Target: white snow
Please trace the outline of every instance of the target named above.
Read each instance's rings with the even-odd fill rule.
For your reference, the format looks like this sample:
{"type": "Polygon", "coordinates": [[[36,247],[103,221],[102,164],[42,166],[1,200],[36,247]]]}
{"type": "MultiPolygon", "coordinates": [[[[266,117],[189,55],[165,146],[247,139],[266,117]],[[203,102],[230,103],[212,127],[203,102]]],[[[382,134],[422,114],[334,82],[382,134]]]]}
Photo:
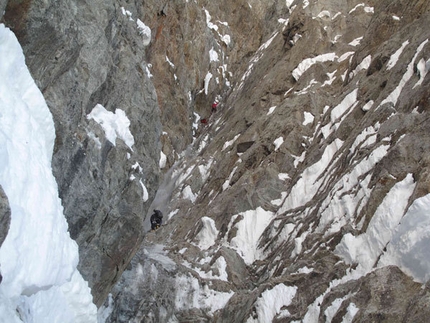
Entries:
{"type": "Polygon", "coordinates": [[[403,181],[396,183],[386,196],[376,211],[370,222],[366,232],[358,236],[354,236],[350,233],[345,234],[334,252],[343,258],[348,264],[356,263],[359,265],[358,270],[365,274],[375,266],[378,258],[387,244],[393,237],[395,229],[405,213],[408,201],[415,187],[412,175],[408,174],[403,181]]]}
{"type": "Polygon", "coordinates": [[[148,78],[152,78],[154,76],[151,74],[150,67],[152,67],[152,65],[150,64],[145,64],[145,71],[148,77],[148,78]]]}
{"type": "Polygon", "coordinates": [[[166,63],[167,61],[169,65],[173,68],[175,68],[175,66],[171,61],[167,55],[166,56],[166,63]]]}
{"type": "Polygon", "coordinates": [[[296,208],[303,205],[313,198],[319,187],[317,180],[319,176],[325,169],[328,166],[337,150],[341,145],[341,141],[337,139],[327,146],[320,160],[303,171],[302,176],[293,187],[290,193],[285,200],[282,206],[277,213],[281,214],[286,211],[296,208]]]}
{"type": "Polygon", "coordinates": [[[237,169],[237,166],[235,166],[231,172],[229,176],[225,181],[222,186],[223,191],[224,191],[229,188],[231,180],[233,176],[237,169]]]}
{"type": "Polygon", "coordinates": [[[337,57],[335,53],[325,53],[327,54],[322,54],[315,57],[305,59],[293,70],[292,74],[295,80],[298,81],[301,76],[313,65],[319,62],[335,61],[333,60],[337,59],[337,57]]]}
{"type": "Polygon", "coordinates": [[[139,182],[141,185],[143,192],[142,196],[143,202],[147,202],[149,198],[149,195],[146,187],[142,181],[143,180],[139,180],[139,182]]]}
{"type": "Polygon", "coordinates": [[[308,268],[306,265],[305,267],[299,268],[297,272],[297,274],[306,274],[311,273],[315,270],[312,268],[308,268]]]}
{"type": "Polygon", "coordinates": [[[203,226],[199,233],[197,234],[196,238],[198,241],[198,247],[202,250],[206,250],[210,248],[210,247],[214,245],[217,238],[219,232],[216,227],[215,222],[214,220],[208,217],[202,217],[201,219],[203,226]]]}
{"type": "Polygon", "coordinates": [[[302,124],[305,126],[309,124],[312,124],[314,120],[314,118],[313,114],[312,114],[308,112],[304,111],[304,120],[302,124]]]}
{"type": "Polygon", "coordinates": [[[275,146],[275,147],[274,151],[277,151],[283,143],[284,141],[283,137],[280,137],[276,139],[275,140],[273,143],[275,146]]]}
{"type": "Polygon", "coordinates": [[[358,103],[357,98],[358,89],[355,89],[345,96],[341,103],[333,108],[330,114],[330,123],[329,123],[320,129],[324,137],[326,138],[334,131],[339,127],[339,125],[353,109],[358,103]]]}
{"type": "Polygon", "coordinates": [[[144,254],[149,258],[155,261],[161,265],[164,269],[170,272],[172,272],[176,270],[176,263],[171,259],[167,256],[167,252],[164,249],[165,246],[160,244],[154,244],[150,246],[149,246],[145,249],[144,250],[144,254]]]}
{"type": "Polygon", "coordinates": [[[114,113],[105,109],[101,104],[97,104],[93,109],[90,114],[87,115],[87,119],[92,119],[99,124],[103,129],[105,133],[107,139],[115,146],[117,137],[125,142],[125,143],[132,151],[132,147],[134,144],[134,138],[129,129],[130,121],[123,110],[117,108],[114,113]]]}
{"type": "Polygon", "coordinates": [[[192,191],[191,187],[189,185],[185,187],[182,192],[183,196],[183,198],[188,199],[193,203],[195,202],[197,198],[197,194],[194,194],[192,191]]]}
{"type": "Polygon", "coordinates": [[[218,31],[218,26],[212,23],[211,20],[212,18],[208,11],[208,10],[205,9],[206,18],[206,22],[209,29],[214,29],[212,30],[218,31]]]}
{"type": "Polygon", "coordinates": [[[361,8],[362,7],[365,12],[368,13],[374,13],[374,8],[372,7],[368,7],[363,3],[357,5],[351,10],[350,10],[349,14],[351,14],[359,8],[361,8]]]}
{"type": "Polygon", "coordinates": [[[212,158],[205,164],[199,165],[198,168],[201,175],[202,181],[202,182],[206,182],[210,174],[210,170],[213,162],[214,161],[212,158]]]}
{"type": "Polygon", "coordinates": [[[358,46],[363,38],[364,37],[359,37],[355,39],[348,44],[351,46],[358,46]]]}
{"type": "Polygon", "coordinates": [[[355,52],[350,51],[348,52],[347,52],[343,54],[338,58],[338,62],[341,62],[347,59],[355,53],[355,52]]]}
{"type": "Polygon", "coordinates": [[[271,114],[275,111],[276,107],[277,106],[273,106],[271,107],[270,107],[268,112],[267,115],[270,115],[271,114]]]}
{"type": "Polygon", "coordinates": [[[240,136],[240,134],[237,135],[231,140],[224,143],[222,150],[223,151],[234,144],[234,143],[240,136]]]}
{"type": "Polygon", "coordinates": [[[286,173],[279,173],[278,176],[279,179],[282,180],[290,179],[290,176],[286,173]]]}
{"type": "Polygon", "coordinates": [[[330,73],[326,73],[327,77],[327,79],[322,86],[323,87],[327,85],[330,85],[335,81],[336,77],[337,70],[335,71],[330,73]]]}
{"type": "Polygon", "coordinates": [[[350,295],[347,295],[342,298],[338,298],[333,301],[330,306],[328,306],[324,312],[325,316],[326,322],[332,322],[332,321],[338,310],[344,301],[350,297],[350,295]]]}
{"type": "Polygon", "coordinates": [[[279,199],[271,200],[271,204],[275,205],[276,206],[281,206],[284,200],[287,195],[287,192],[281,192],[281,198],[279,199]]]}
{"type": "Polygon", "coordinates": [[[54,323],[96,322],[97,310],[93,303],[88,285],[83,279],[76,267],[78,263],[78,246],[70,237],[61,202],[58,196],[58,188],[52,172],[51,163],[55,135],[54,122],[41,92],[37,87],[26,66],[22,50],[14,34],[0,23],[0,183],[8,198],[11,211],[11,220],[9,232],[0,250],[0,261],[3,280],[0,286],[0,322],[21,322],[17,315],[17,309],[25,322],[54,323]]]}
{"type": "Polygon", "coordinates": [[[121,7],[122,14],[129,18],[129,20],[133,21],[132,14],[129,10],[127,10],[123,7],[121,7]]]}
{"type": "MultiPolygon", "coordinates": [[[[297,286],[287,286],[284,284],[279,284],[274,287],[270,289],[265,290],[257,300],[255,304],[257,314],[257,318],[249,317],[246,323],[272,322],[276,315],[280,313],[282,307],[290,305],[297,292],[297,286]]],[[[283,317],[289,316],[288,310],[284,310],[283,317]]]]}
{"type": "Polygon", "coordinates": [[[304,9],[309,6],[309,0],[303,0],[303,9],[304,9]]]}
{"type": "Polygon", "coordinates": [[[169,220],[179,212],[179,209],[175,209],[175,210],[169,213],[167,217],[167,220],[169,220]]]}
{"type": "Polygon", "coordinates": [[[377,266],[396,265],[400,268],[407,274],[411,276],[416,280],[422,283],[427,282],[430,278],[430,193],[414,201],[401,221],[387,247],[387,251],[380,260],[377,266]]]}
{"type": "Polygon", "coordinates": [[[353,71],[349,74],[351,78],[358,74],[358,72],[363,71],[361,70],[366,70],[369,68],[371,61],[371,55],[369,55],[365,57],[360,64],[356,67],[354,71],[353,71]]]}
{"type": "Polygon", "coordinates": [[[396,64],[400,56],[405,48],[409,43],[409,40],[407,40],[403,42],[401,47],[393,54],[391,55],[390,59],[387,64],[387,70],[389,70],[393,68],[396,64]]]}
{"type": "Polygon", "coordinates": [[[418,62],[417,67],[417,68],[419,75],[419,81],[415,84],[413,88],[414,88],[417,86],[421,85],[428,72],[430,69],[430,59],[426,62],[423,58],[418,62]]]}
{"type": "Polygon", "coordinates": [[[371,100],[369,101],[362,107],[362,111],[369,111],[373,105],[375,103],[373,102],[375,101],[371,100]]]}
{"type": "Polygon", "coordinates": [[[135,164],[134,164],[131,166],[133,170],[138,170],[139,173],[142,173],[143,171],[143,169],[137,161],[136,160],[135,164]]]}
{"type": "Polygon", "coordinates": [[[297,168],[297,166],[305,160],[306,155],[306,151],[302,151],[304,152],[299,156],[291,156],[294,157],[294,167],[297,168]]]}
{"type": "Polygon", "coordinates": [[[215,62],[219,61],[218,53],[212,48],[209,52],[210,60],[210,62],[215,62]]]}
{"type": "Polygon", "coordinates": [[[226,245],[238,251],[238,253],[244,260],[246,264],[250,265],[256,260],[260,258],[260,253],[258,249],[258,241],[265,229],[270,223],[275,214],[271,211],[267,211],[260,207],[255,210],[249,210],[233,216],[231,220],[231,224],[239,216],[243,218],[234,226],[237,228],[236,236],[226,245]]]}
{"type": "Polygon", "coordinates": [[[330,12],[326,10],[324,10],[320,12],[317,16],[319,18],[326,18],[324,17],[330,18],[331,16],[330,12]]]}
{"type": "Polygon", "coordinates": [[[144,46],[148,46],[151,40],[151,29],[146,25],[139,19],[137,19],[137,27],[138,31],[142,38],[143,44],[144,46]]]}
{"type": "Polygon", "coordinates": [[[211,316],[216,311],[223,308],[228,301],[233,296],[234,292],[219,292],[214,290],[210,290],[207,284],[203,287],[200,286],[198,279],[190,275],[187,276],[181,275],[176,276],[176,280],[175,307],[178,310],[185,310],[195,308],[206,309],[211,316]]]}
{"type": "Polygon", "coordinates": [[[211,80],[213,76],[212,73],[208,72],[205,77],[204,84],[204,91],[206,95],[208,94],[208,90],[210,81],[211,80]]]}
{"type": "Polygon", "coordinates": [[[229,35],[223,35],[221,38],[222,41],[228,46],[230,45],[231,41],[231,36],[229,35]]]}
{"type": "Polygon", "coordinates": [[[400,81],[398,85],[388,96],[388,97],[381,102],[380,105],[381,106],[387,103],[391,103],[393,107],[394,106],[395,106],[400,95],[404,87],[413,75],[414,71],[414,64],[417,57],[428,42],[428,38],[427,40],[423,41],[418,47],[415,54],[407,68],[406,72],[405,73],[400,81]]]}
{"type": "Polygon", "coordinates": [[[160,150],[160,156],[159,165],[160,169],[164,169],[166,166],[167,161],[167,157],[162,150],[161,152],[160,150]]]}
{"type": "Polygon", "coordinates": [[[290,8],[292,4],[295,0],[286,0],[286,4],[287,8],[290,8]]]}
{"type": "Polygon", "coordinates": [[[352,323],[355,316],[359,310],[355,304],[353,303],[351,303],[348,305],[347,312],[343,318],[342,323],[352,323]]]}
{"type": "MultiPolygon", "coordinates": [[[[388,145],[381,145],[376,149],[365,159],[364,159],[338,181],[333,188],[331,193],[323,202],[321,207],[324,211],[321,213],[319,226],[316,231],[322,233],[326,236],[338,231],[348,223],[351,223],[351,220],[356,210],[360,210],[361,206],[365,205],[371,193],[368,188],[369,176],[362,178],[368,172],[386,155],[388,149],[388,145]],[[346,195],[345,192],[355,192],[346,195]]],[[[375,136],[368,137],[359,135],[356,140],[351,149],[355,155],[355,147],[362,147],[367,142],[368,138],[374,138],[375,136]]]]}
{"type": "MultiPolygon", "coordinates": [[[[199,268],[194,266],[186,261],[181,263],[186,267],[192,270],[198,274],[201,278],[206,279],[216,280],[220,280],[228,282],[227,265],[225,258],[223,256],[219,256],[215,261],[208,271],[204,271],[199,268]],[[213,271],[216,270],[216,273],[213,271]]],[[[212,257],[207,257],[198,262],[202,265],[208,264],[212,261],[212,257]]]]}

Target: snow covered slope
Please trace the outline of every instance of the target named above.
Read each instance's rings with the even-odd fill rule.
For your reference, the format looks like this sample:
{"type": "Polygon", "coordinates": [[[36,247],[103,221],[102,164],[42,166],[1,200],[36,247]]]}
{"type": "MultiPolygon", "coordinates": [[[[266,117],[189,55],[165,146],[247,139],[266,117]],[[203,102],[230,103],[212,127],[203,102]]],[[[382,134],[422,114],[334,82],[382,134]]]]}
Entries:
{"type": "Polygon", "coordinates": [[[54,126],[51,114],[40,91],[34,82],[27,68],[21,48],[14,34],[2,24],[0,26],[0,184],[7,195],[11,211],[11,221],[9,230],[5,240],[0,249],[1,272],[3,279],[0,285],[0,322],[13,322],[96,322],[96,308],[92,301],[90,290],[77,269],[78,259],[78,246],[70,237],[61,202],[58,196],[58,188],[52,172],[51,161],[55,135],[54,126]]]}

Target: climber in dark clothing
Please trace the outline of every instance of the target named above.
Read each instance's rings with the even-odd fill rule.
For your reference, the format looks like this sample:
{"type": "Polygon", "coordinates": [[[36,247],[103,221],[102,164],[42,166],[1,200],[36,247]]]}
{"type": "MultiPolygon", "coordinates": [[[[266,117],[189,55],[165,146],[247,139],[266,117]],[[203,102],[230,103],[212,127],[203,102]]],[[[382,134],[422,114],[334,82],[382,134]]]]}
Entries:
{"type": "Polygon", "coordinates": [[[152,214],[150,219],[151,223],[151,229],[154,230],[158,229],[161,226],[162,222],[163,215],[161,211],[159,210],[154,210],[154,213],[152,214]]]}

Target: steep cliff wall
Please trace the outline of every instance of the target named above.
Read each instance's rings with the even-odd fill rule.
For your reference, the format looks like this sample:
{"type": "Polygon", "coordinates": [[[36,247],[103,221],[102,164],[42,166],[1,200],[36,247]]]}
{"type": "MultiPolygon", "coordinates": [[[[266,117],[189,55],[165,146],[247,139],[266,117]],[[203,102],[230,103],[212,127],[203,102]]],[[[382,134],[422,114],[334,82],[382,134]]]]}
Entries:
{"type": "Polygon", "coordinates": [[[203,3],[176,1],[133,3],[125,1],[89,2],[12,0],[0,2],[3,22],[14,31],[23,47],[28,65],[37,84],[42,91],[54,117],[56,129],[56,142],[53,160],[53,167],[72,238],[76,240],[80,248],[80,270],[89,283],[97,305],[101,304],[139,246],[144,233],[143,220],[159,185],[160,165],[166,169],[178,159],[180,154],[192,141],[196,120],[194,112],[205,115],[215,96],[228,90],[231,65],[245,66],[241,58],[254,52],[258,47],[265,28],[263,20],[264,8],[255,13],[246,2],[203,3]],[[226,24],[227,17],[234,17],[234,24],[226,24]],[[217,12],[216,22],[211,16],[210,11],[217,12]],[[231,41],[230,34],[236,34],[235,39],[231,41]]]}
{"type": "Polygon", "coordinates": [[[119,277],[143,239],[142,221],[158,186],[161,124],[156,92],[151,81],[145,56],[147,41],[143,32],[139,27],[137,19],[142,17],[135,6],[128,8],[134,12],[132,19],[121,9],[121,4],[113,1],[87,2],[53,1],[9,1],[5,10],[4,21],[17,35],[23,47],[29,68],[35,80],[42,91],[55,119],[56,137],[53,166],[71,235],[80,245],[80,270],[91,285],[96,305],[103,302],[112,285],[119,277]],[[101,105],[98,116],[88,117],[97,105],[101,105]]]}
{"type": "MultiPolygon", "coordinates": [[[[118,285],[112,290],[110,322],[127,322],[131,317],[149,322],[254,322],[379,321],[394,322],[423,320],[428,313],[425,304],[430,291],[427,286],[412,280],[427,282],[428,276],[420,274],[419,264],[427,255],[419,246],[426,236],[413,233],[409,236],[420,236],[417,241],[401,247],[398,242],[409,238],[403,225],[426,208],[420,198],[428,194],[428,94],[429,34],[424,28],[430,17],[428,3],[416,0],[407,4],[390,1],[287,1],[287,5],[260,7],[247,4],[247,9],[264,18],[271,31],[261,29],[260,48],[237,64],[217,111],[197,132],[196,139],[171,172],[156,201],[168,197],[169,203],[161,206],[167,217],[165,226],[147,235],[142,246],[118,285]],[[403,256],[411,261],[401,263],[403,256]]],[[[215,11],[210,13],[213,21],[221,21],[222,12],[215,11]]],[[[234,24],[226,16],[229,28],[234,24]]]]}
{"type": "Polygon", "coordinates": [[[3,21],[14,30],[22,45],[31,71],[45,97],[55,119],[57,137],[53,165],[71,234],[80,246],[80,270],[91,286],[95,302],[99,307],[109,294],[106,322],[184,322],[343,321],[419,321],[428,315],[428,286],[413,281],[414,269],[392,261],[398,256],[390,241],[401,240],[399,223],[409,208],[419,210],[421,205],[412,203],[429,193],[429,85],[429,35],[425,27],[430,22],[429,5],[425,0],[402,1],[275,1],[96,1],[26,1],[8,0],[3,21]],[[165,224],[160,230],[146,234],[151,207],[160,207],[165,214],[165,224]],[[221,100],[216,113],[211,115],[210,105],[217,98],[221,100]],[[209,124],[199,123],[205,117],[209,124]]]}

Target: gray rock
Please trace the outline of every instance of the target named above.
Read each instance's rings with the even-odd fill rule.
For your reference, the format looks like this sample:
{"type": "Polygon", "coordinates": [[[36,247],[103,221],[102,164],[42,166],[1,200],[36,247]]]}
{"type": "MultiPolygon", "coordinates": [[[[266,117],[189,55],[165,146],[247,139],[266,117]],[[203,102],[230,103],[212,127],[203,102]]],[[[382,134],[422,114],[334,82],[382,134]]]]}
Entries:
{"type": "Polygon", "coordinates": [[[126,8],[133,13],[133,22],[113,1],[93,3],[63,1],[27,2],[23,5],[10,0],[3,20],[14,31],[23,47],[27,63],[36,82],[43,93],[54,118],[56,133],[55,149],[52,163],[71,236],[79,244],[80,258],[79,269],[91,287],[95,303],[101,304],[139,246],[143,236],[143,219],[158,187],[161,127],[156,93],[147,70],[144,43],[137,27],[137,18],[144,19],[139,10],[131,5],[126,8]],[[98,103],[113,114],[117,108],[123,110],[130,121],[129,129],[134,138],[134,145],[130,148],[119,138],[114,142],[108,141],[101,126],[86,117],[98,103]]]}
{"type": "MultiPolygon", "coordinates": [[[[10,208],[8,199],[3,189],[0,184],[0,248],[3,243],[8,233],[10,227],[11,215],[11,210],[10,208]]],[[[0,265],[0,284],[2,280],[1,267],[1,263],[0,265]]]]}
{"type": "MultiPolygon", "coordinates": [[[[143,247],[151,256],[150,245],[164,244],[167,257],[176,263],[178,270],[173,274],[162,272],[157,280],[148,267],[143,272],[143,283],[135,284],[138,279],[124,276],[114,290],[118,302],[112,320],[126,309],[128,320],[133,318],[131,301],[126,306],[121,301],[133,286],[146,291],[150,296],[136,294],[126,299],[141,299],[140,309],[151,300],[150,311],[159,322],[186,321],[192,317],[204,322],[243,322],[252,317],[257,318],[257,300],[264,291],[280,284],[297,287],[297,293],[290,305],[282,309],[290,316],[275,316],[273,322],[302,321],[312,304],[319,312],[319,321],[326,321],[325,311],[336,299],[344,298],[332,321],[342,322],[351,302],[359,309],[353,321],[422,321],[427,312],[428,291],[395,267],[378,268],[357,280],[339,284],[340,280],[358,265],[346,263],[333,252],[346,233],[357,236],[365,232],[378,207],[395,184],[412,174],[416,185],[409,204],[416,198],[429,193],[428,124],[428,79],[424,79],[422,86],[413,88],[419,77],[416,70],[395,104],[378,105],[396,89],[415,53],[416,49],[429,35],[418,25],[427,25],[429,5],[420,0],[409,2],[406,6],[409,11],[405,15],[403,3],[388,1],[366,3],[366,9],[357,1],[319,1],[305,6],[302,1],[295,1],[296,9],[282,18],[290,18],[287,26],[271,26],[277,32],[268,49],[255,56],[251,53],[235,66],[234,85],[223,97],[221,109],[209,119],[217,126],[210,124],[197,135],[194,144],[174,167],[176,185],[164,214],[174,213],[161,230],[146,236],[143,247]],[[278,213],[259,240],[258,245],[264,256],[247,267],[236,250],[225,246],[238,234],[234,225],[244,217],[238,213],[259,208],[278,213]],[[235,294],[222,309],[211,313],[201,305],[189,308],[171,308],[173,298],[158,294],[158,288],[180,295],[171,276],[187,277],[183,265],[196,280],[194,287],[197,293],[208,286],[210,292],[231,291],[235,294]],[[320,161],[327,147],[335,142],[340,145],[326,168],[312,170],[321,174],[315,181],[316,191],[295,208],[280,211],[280,207],[296,183],[310,175],[305,171],[320,161]],[[361,189],[367,190],[368,197],[337,230],[327,233],[336,223],[323,224],[332,211],[342,207],[341,196],[354,198],[361,189]],[[348,182],[357,166],[371,159],[374,150],[387,147],[387,154],[359,178],[357,185],[347,190],[348,182]],[[212,218],[219,232],[212,247],[202,250],[197,247],[204,217],[212,218]],[[339,57],[349,52],[349,59],[315,63],[296,79],[292,77],[292,71],[305,59],[333,52],[339,57]],[[357,102],[345,116],[335,120],[331,112],[353,91],[357,91],[357,102]],[[205,276],[208,272],[215,273],[213,265],[221,255],[226,261],[227,282],[205,276]],[[387,60],[407,38],[410,43],[393,69],[387,69],[387,60]],[[374,140],[357,145],[357,138],[374,128],[374,140]],[[365,57],[372,57],[367,68],[357,70],[365,57]],[[275,151],[274,141],[281,136],[284,143],[275,151]],[[313,115],[313,121],[305,123],[305,112],[313,115]],[[358,47],[349,44],[359,37],[363,37],[358,47]],[[246,77],[242,78],[249,62],[254,62],[246,77]],[[190,190],[196,199],[193,204],[187,196],[190,190]],[[329,73],[337,77],[329,85],[329,73]],[[372,108],[364,106],[371,101],[375,102],[372,108]],[[332,16],[318,15],[327,10],[332,16]],[[238,135],[237,142],[226,147],[238,135]],[[402,17],[399,23],[392,16],[402,17]],[[271,115],[266,113],[276,105],[271,115]]],[[[268,2],[267,6],[253,3],[262,17],[274,17],[278,4],[268,2]]],[[[265,34],[264,28],[255,28],[253,36],[266,41],[272,33],[265,34]]],[[[131,271],[137,272],[140,265],[152,260],[135,259],[131,271]]],[[[305,187],[296,196],[299,201],[313,187],[305,187]]],[[[233,34],[237,47],[247,42],[233,34]]],[[[428,45],[418,58],[428,59],[428,45]]],[[[240,25],[228,22],[231,30],[237,30],[240,25]]],[[[203,107],[203,100],[196,98],[196,106],[203,107]]]]}
{"type": "Polygon", "coordinates": [[[8,2],[8,0],[0,0],[0,20],[2,19],[4,12],[5,9],[8,2]]]}
{"type": "Polygon", "coordinates": [[[242,153],[248,150],[254,143],[253,141],[249,141],[247,142],[243,142],[238,144],[236,149],[237,153],[242,153]]]}
{"type": "Polygon", "coordinates": [[[241,322],[257,316],[256,303],[263,292],[279,284],[297,287],[297,293],[290,305],[282,309],[289,317],[275,317],[274,322],[303,319],[312,303],[320,310],[319,320],[325,321],[324,313],[335,299],[353,295],[343,301],[335,315],[336,321],[341,321],[352,301],[358,308],[357,321],[396,321],[393,313],[407,321],[421,321],[427,313],[428,292],[394,267],[380,268],[358,279],[329,288],[357,266],[341,259],[333,252],[345,234],[359,235],[366,231],[378,207],[395,184],[412,173],[416,187],[408,203],[430,192],[428,76],[418,88],[413,86],[419,79],[417,61],[428,59],[428,44],[416,58],[412,74],[395,103],[381,104],[399,85],[420,44],[428,38],[429,2],[425,0],[410,1],[406,4],[399,0],[368,1],[364,7],[361,1],[295,1],[289,9],[284,1],[181,1],[133,3],[126,2],[50,1],[38,2],[9,0],[3,19],[14,31],[22,44],[30,70],[46,98],[55,120],[56,134],[53,168],[72,237],[77,241],[80,251],[80,270],[89,282],[96,303],[99,307],[111,292],[112,312],[107,322],[127,322],[134,320],[149,322],[241,322]],[[258,208],[274,213],[274,217],[258,241],[259,250],[265,254],[248,266],[237,250],[227,246],[238,233],[236,224],[245,217],[241,213],[258,208]],[[114,142],[109,141],[100,125],[87,117],[97,103],[111,112],[121,108],[128,117],[135,144],[130,148],[119,138],[114,142]],[[159,230],[144,235],[147,218],[162,176],[158,164],[161,150],[167,155],[166,176],[155,203],[160,203],[167,220],[159,230]],[[325,223],[331,209],[341,208],[343,196],[357,197],[363,189],[366,193],[356,208],[348,211],[348,218],[337,223],[325,223]],[[326,148],[335,144],[337,149],[311,185],[298,193],[293,186],[309,177],[307,170],[322,159],[326,148]],[[193,305],[196,297],[229,292],[235,293],[223,307],[213,312],[203,304],[193,305]],[[204,217],[211,218],[218,231],[212,246],[202,251],[198,246],[204,217]],[[385,146],[387,152],[347,190],[349,179],[361,162],[372,160],[374,151],[385,146]],[[333,52],[337,57],[327,61],[318,61],[293,77],[292,72],[306,59],[318,57],[333,52]],[[406,39],[410,42],[394,68],[387,69],[388,59],[406,39]],[[357,93],[357,101],[340,116],[335,110],[349,93],[357,93]],[[137,17],[152,29],[151,42],[143,38],[136,26],[137,17]],[[194,113],[209,120],[207,126],[193,129],[194,113]],[[289,195],[303,202],[289,209],[280,207],[289,195]],[[222,99],[216,113],[210,115],[210,105],[218,95],[222,99]],[[212,49],[219,53],[218,61],[211,60],[209,54],[212,49]],[[227,279],[221,279],[222,267],[224,259],[227,279]],[[275,149],[274,141],[280,138],[284,141],[275,149]],[[205,80],[209,72],[213,77],[208,84],[205,80]],[[133,15],[123,14],[121,5],[133,15]],[[315,303],[323,295],[322,304],[315,303]]]}
{"type": "Polygon", "coordinates": [[[8,199],[2,187],[0,185],[0,248],[3,243],[6,237],[10,227],[11,215],[11,210],[9,204],[8,199]]]}

